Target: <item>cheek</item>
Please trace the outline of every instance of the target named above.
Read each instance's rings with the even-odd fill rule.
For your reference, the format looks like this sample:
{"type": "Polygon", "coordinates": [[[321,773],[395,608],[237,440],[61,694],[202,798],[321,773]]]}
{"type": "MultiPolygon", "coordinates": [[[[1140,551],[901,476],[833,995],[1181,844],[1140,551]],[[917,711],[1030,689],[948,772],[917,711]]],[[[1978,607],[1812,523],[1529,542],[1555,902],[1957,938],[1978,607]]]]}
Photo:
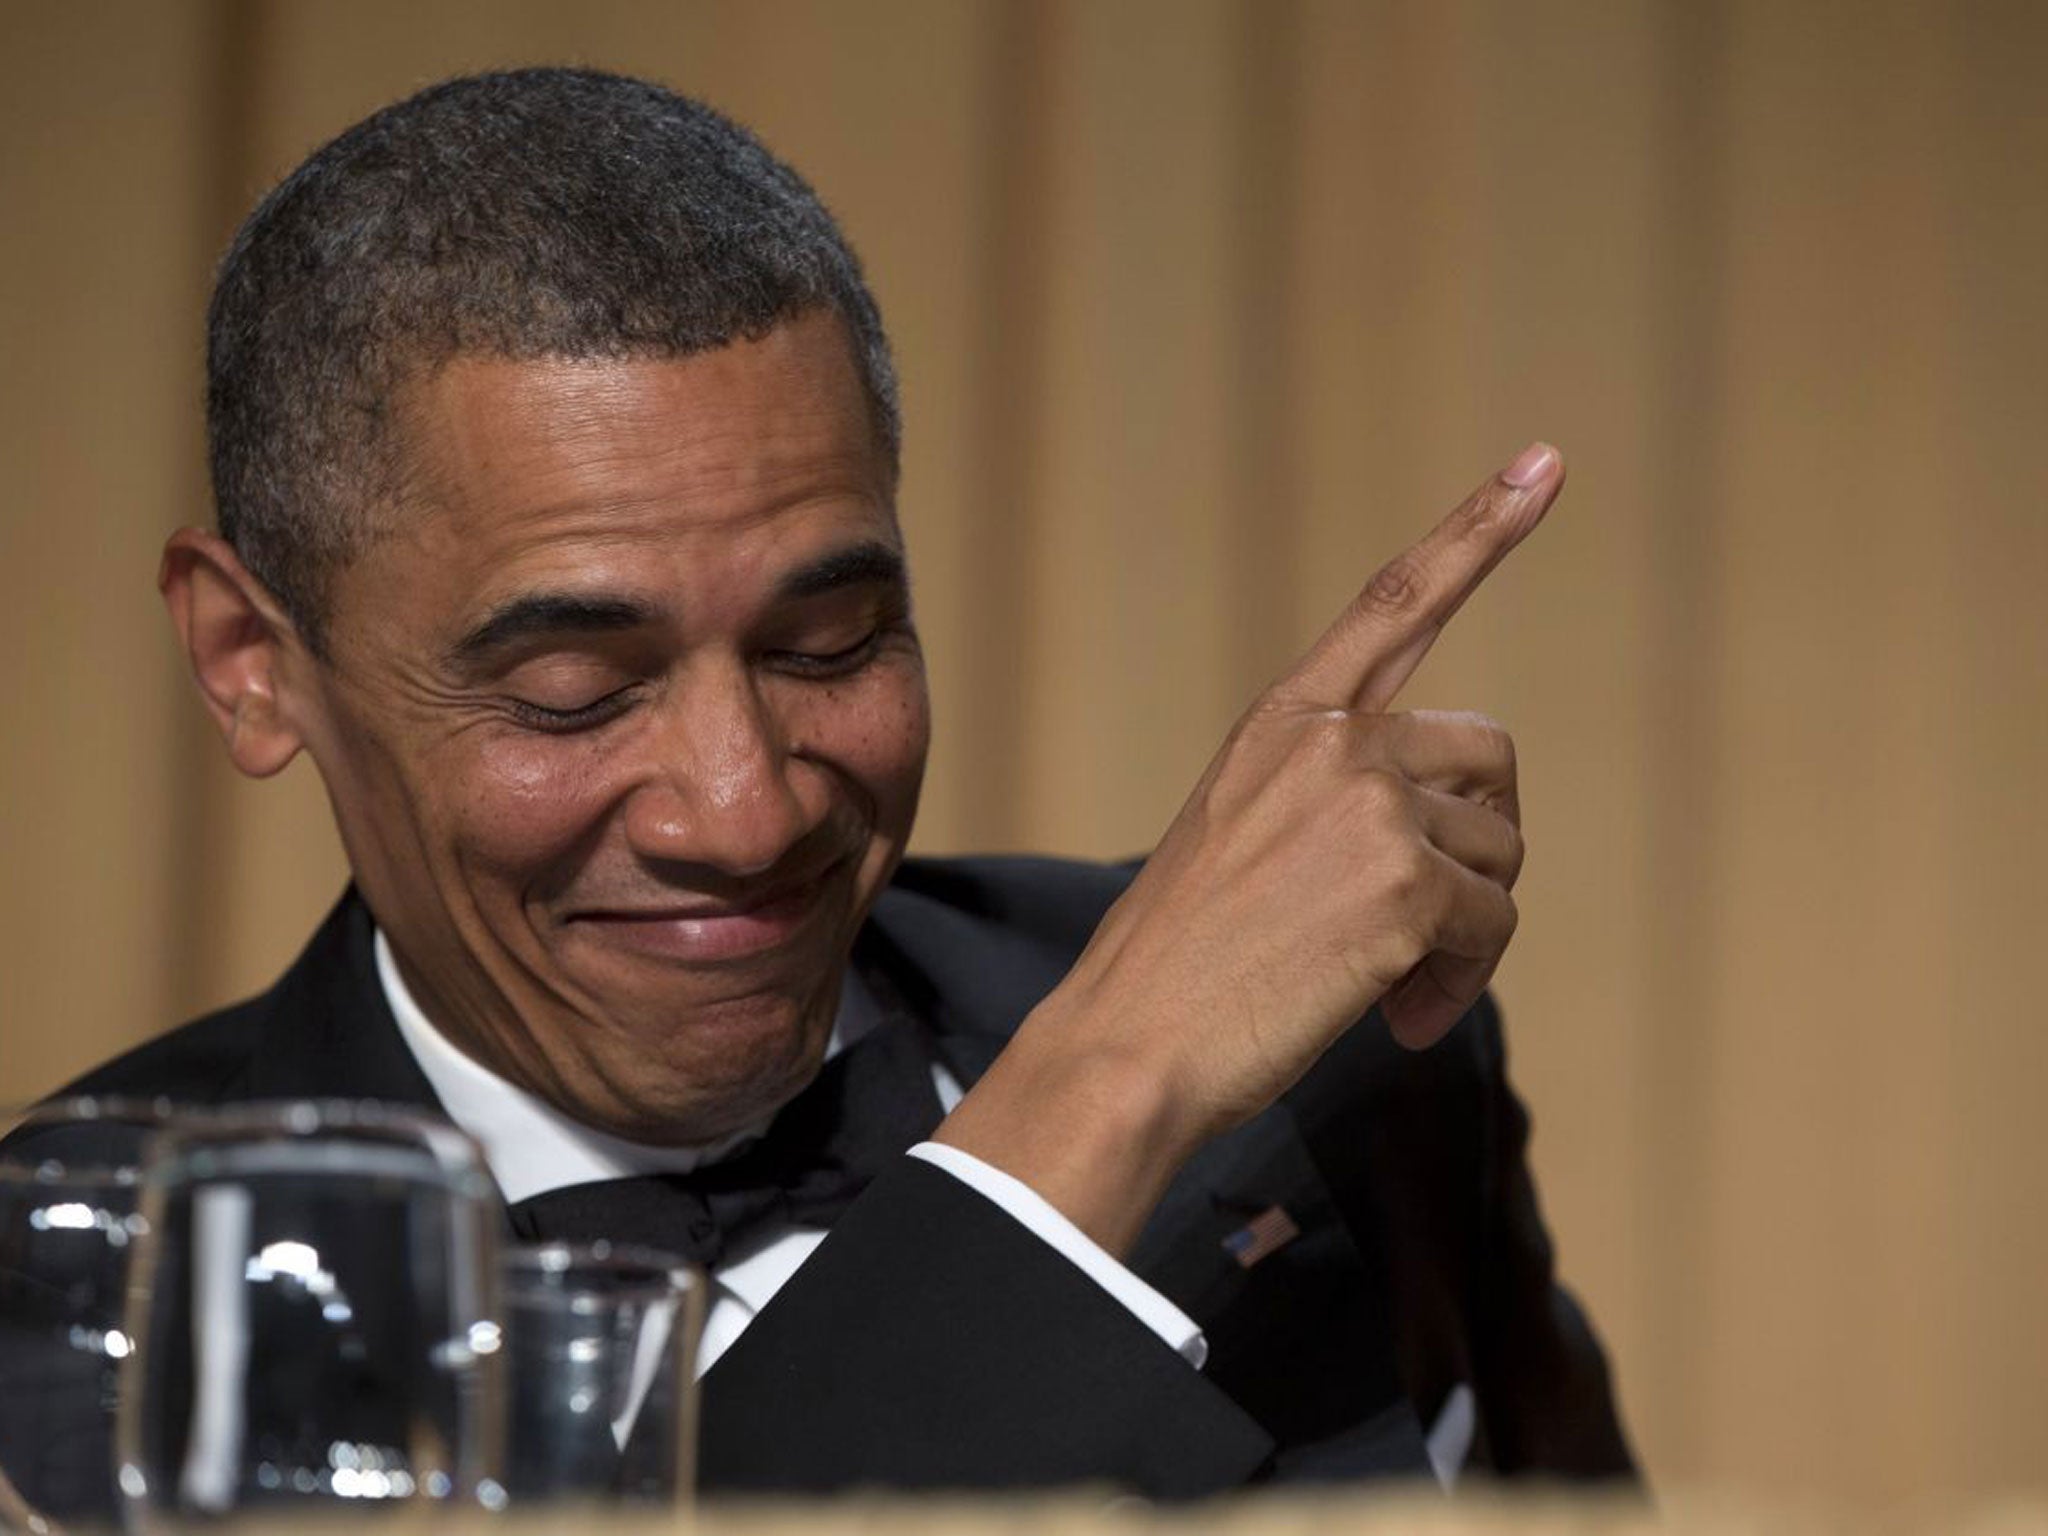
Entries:
{"type": "Polygon", "coordinates": [[[871,798],[885,825],[907,820],[915,805],[929,743],[929,705],[921,668],[901,667],[808,690],[789,712],[789,734],[806,755],[829,763],[859,783],[871,798]]]}
{"type": "Polygon", "coordinates": [[[522,893],[556,867],[566,868],[593,844],[617,795],[609,769],[616,761],[581,738],[508,737],[484,745],[447,777],[452,842],[459,860],[517,884],[522,893]]]}

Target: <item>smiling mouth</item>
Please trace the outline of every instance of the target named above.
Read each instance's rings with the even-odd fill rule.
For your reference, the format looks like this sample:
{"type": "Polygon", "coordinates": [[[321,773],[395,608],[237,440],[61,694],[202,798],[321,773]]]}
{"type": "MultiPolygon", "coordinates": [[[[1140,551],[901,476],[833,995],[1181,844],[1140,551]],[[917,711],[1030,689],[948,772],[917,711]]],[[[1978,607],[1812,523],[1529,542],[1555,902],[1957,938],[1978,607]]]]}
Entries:
{"type": "Polygon", "coordinates": [[[783,947],[799,936],[825,903],[823,899],[839,867],[837,863],[809,881],[752,899],[721,901],[699,898],[574,913],[569,919],[569,926],[610,947],[667,961],[713,963],[751,959],[783,947]]]}

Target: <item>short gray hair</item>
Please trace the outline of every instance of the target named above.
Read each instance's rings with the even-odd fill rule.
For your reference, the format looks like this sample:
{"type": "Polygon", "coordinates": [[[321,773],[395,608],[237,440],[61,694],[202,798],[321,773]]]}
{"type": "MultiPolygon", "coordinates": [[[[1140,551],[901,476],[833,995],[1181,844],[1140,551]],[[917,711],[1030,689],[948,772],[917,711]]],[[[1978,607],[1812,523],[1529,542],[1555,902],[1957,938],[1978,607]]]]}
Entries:
{"type": "Polygon", "coordinates": [[[761,335],[802,312],[829,307],[845,322],[881,449],[895,466],[901,429],[894,370],[879,313],[853,252],[813,190],[746,130],[702,104],[645,81],[584,69],[538,68],[452,79],[375,113],[316,151],[261,202],[239,231],[219,271],[209,312],[207,399],[211,467],[219,528],[250,570],[276,595],[316,654],[323,654],[330,582],[373,534],[371,508],[399,497],[394,391],[459,353],[517,358],[684,356],[761,335]]]}

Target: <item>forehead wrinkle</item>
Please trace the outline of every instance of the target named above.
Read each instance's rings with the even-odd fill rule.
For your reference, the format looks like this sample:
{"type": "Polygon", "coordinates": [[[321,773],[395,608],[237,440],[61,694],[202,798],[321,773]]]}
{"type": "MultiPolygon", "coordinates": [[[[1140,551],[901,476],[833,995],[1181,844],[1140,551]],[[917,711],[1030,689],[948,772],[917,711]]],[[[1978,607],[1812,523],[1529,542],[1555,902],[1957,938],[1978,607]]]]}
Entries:
{"type": "Polygon", "coordinates": [[[444,499],[471,478],[523,482],[534,476],[602,481],[621,465],[638,472],[667,460],[685,472],[673,488],[714,498],[765,493],[785,477],[827,475],[887,503],[894,479],[878,461],[865,428],[849,439],[833,380],[799,366],[798,337],[772,337],[686,358],[526,359],[457,355],[407,390],[414,444],[422,453],[444,499]],[[479,398],[486,409],[466,408],[479,398]]]}
{"type": "MultiPolygon", "coordinates": [[[[467,472],[440,454],[414,478],[413,506],[446,513],[445,536],[453,541],[472,537],[482,522],[488,534],[541,532],[540,542],[626,543],[651,533],[674,533],[676,518],[709,532],[741,534],[796,509],[838,499],[871,507],[893,528],[893,501],[859,453],[770,455],[760,452],[757,435],[735,429],[706,435],[733,439],[735,451],[710,464],[679,443],[656,450],[674,461],[674,472],[649,477],[639,472],[651,455],[617,450],[615,438],[599,429],[592,432],[592,448],[571,459],[558,454],[539,454],[529,469],[517,459],[504,459],[480,472],[467,472]],[[509,495],[484,494],[502,487],[509,495]]],[[[413,527],[426,534],[428,518],[413,520],[413,527]]]]}
{"type": "Polygon", "coordinates": [[[385,532],[399,535],[398,566],[445,573],[437,586],[450,607],[431,624],[444,645],[487,618],[493,607],[544,590],[663,603],[679,561],[714,555],[721,564],[783,563],[783,544],[772,523],[790,513],[819,514],[849,535],[857,530],[900,549],[891,467],[874,450],[866,409],[838,347],[824,351],[804,327],[792,326],[763,341],[685,357],[580,360],[457,356],[412,377],[396,412],[409,463],[404,504],[385,532]],[[663,577],[642,557],[665,551],[663,577]]]}

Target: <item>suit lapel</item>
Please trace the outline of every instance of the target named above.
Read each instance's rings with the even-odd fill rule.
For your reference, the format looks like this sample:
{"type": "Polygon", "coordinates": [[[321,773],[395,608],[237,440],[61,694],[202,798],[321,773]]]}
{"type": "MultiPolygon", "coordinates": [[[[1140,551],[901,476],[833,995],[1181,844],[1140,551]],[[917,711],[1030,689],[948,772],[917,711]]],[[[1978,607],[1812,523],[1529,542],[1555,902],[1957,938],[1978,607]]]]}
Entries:
{"type": "Polygon", "coordinates": [[[266,996],[260,1035],[250,1057],[243,1097],[258,1099],[289,1098],[372,1099],[441,1113],[443,1108],[397,1028],[375,970],[372,918],[352,886],[278,985],[266,996]]]}
{"type": "Polygon", "coordinates": [[[1064,977],[1073,957],[1009,929],[998,927],[918,894],[892,888],[884,892],[855,946],[852,961],[886,1013],[903,1012],[924,1028],[938,1057],[965,1088],[977,1082],[1031,1010],[1064,977]]]}

